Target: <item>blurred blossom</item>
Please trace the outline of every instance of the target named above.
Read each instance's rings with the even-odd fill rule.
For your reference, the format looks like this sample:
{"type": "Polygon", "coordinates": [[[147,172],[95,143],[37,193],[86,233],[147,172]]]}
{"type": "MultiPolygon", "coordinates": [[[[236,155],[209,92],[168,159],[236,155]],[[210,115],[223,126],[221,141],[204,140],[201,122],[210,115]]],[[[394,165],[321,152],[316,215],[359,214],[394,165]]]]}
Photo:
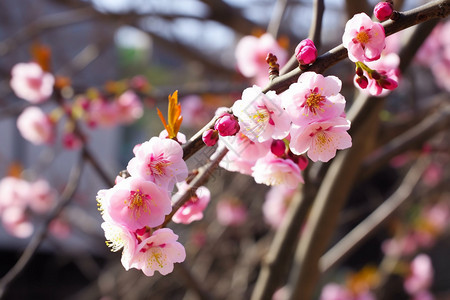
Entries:
{"type": "Polygon", "coordinates": [[[65,132],[62,137],[62,144],[65,149],[70,150],[76,150],[81,148],[83,144],[83,141],[73,132],[65,132]]]}
{"type": "Polygon", "coordinates": [[[269,33],[265,33],[260,37],[250,36],[246,36],[241,39],[236,46],[235,55],[237,62],[237,67],[244,76],[248,78],[254,78],[257,85],[264,86],[269,82],[268,67],[266,60],[267,55],[271,53],[277,56],[277,63],[282,67],[286,62],[288,57],[287,53],[269,33]]]}
{"type": "Polygon", "coordinates": [[[425,171],[423,175],[423,182],[430,187],[434,187],[437,185],[442,181],[443,177],[443,170],[442,165],[441,165],[437,163],[430,163],[425,171]]]}
{"type": "Polygon", "coordinates": [[[243,204],[237,199],[223,199],[218,202],[216,207],[217,219],[219,223],[225,226],[235,226],[243,224],[246,220],[247,216],[247,210],[243,204]]]}
{"type": "Polygon", "coordinates": [[[405,290],[411,295],[415,295],[420,292],[428,290],[432,284],[434,271],[431,260],[428,256],[424,254],[420,254],[414,258],[410,265],[410,273],[405,280],[404,285],[405,290]]]}
{"type": "Polygon", "coordinates": [[[10,206],[5,209],[2,214],[2,223],[7,232],[16,237],[21,238],[25,238],[29,237],[33,233],[34,227],[26,213],[23,207],[17,206],[10,206]]]}
{"type": "Polygon", "coordinates": [[[53,87],[55,80],[52,74],[45,72],[36,62],[31,62],[29,63],[17,63],[12,69],[12,78],[10,82],[11,87],[17,96],[32,103],[39,103],[48,99],[51,95],[53,91],[53,87]]]}
{"type": "Polygon", "coordinates": [[[69,223],[65,220],[60,217],[59,217],[52,220],[49,225],[49,230],[51,234],[60,239],[65,239],[69,237],[71,233],[71,228],[69,223]]]}
{"type": "Polygon", "coordinates": [[[267,223],[269,223],[273,228],[277,229],[281,224],[283,220],[285,215],[296,189],[289,188],[284,186],[279,185],[277,186],[273,186],[266,195],[264,204],[262,208],[264,217],[267,223]]]}
{"type": "Polygon", "coordinates": [[[137,120],[141,118],[143,114],[143,106],[141,101],[137,95],[132,91],[130,90],[125,92],[113,102],[117,106],[118,116],[118,122],[125,124],[130,124],[137,120]]]}
{"type": "Polygon", "coordinates": [[[29,189],[28,191],[29,195],[32,195],[29,200],[29,205],[31,209],[37,213],[42,214],[49,212],[56,202],[57,192],[51,187],[47,181],[43,179],[38,180],[29,184],[29,189]]]}
{"type": "Polygon", "coordinates": [[[183,126],[193,127],[196,128],[200,128],[204,126],[211,118],[211,116],[208,110],[204,104],[201,97],[197,95],[190,95],[180,99],[181,108],[182,112],[183,120],[183,126]]]}
{"type": "Polygon", "coordinates": [[[35,145],[39,145],[52,142],[55,134],[54,132],[55,128],[49,117],[38,107],[34,106],[31,106],[24,109],[21,113],[17,119],[17,126],[22,136],[27,140],[35,145]]]}

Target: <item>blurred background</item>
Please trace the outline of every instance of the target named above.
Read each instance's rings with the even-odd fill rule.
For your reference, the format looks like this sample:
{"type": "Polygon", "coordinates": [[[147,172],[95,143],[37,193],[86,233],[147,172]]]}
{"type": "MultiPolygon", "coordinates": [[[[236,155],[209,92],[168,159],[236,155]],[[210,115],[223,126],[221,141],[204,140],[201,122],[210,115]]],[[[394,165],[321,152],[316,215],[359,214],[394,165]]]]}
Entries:
{"type": "MultiPolygon", "coordinates": [[[[112,182],[119,171],[125,169],[135,145],[157,135],[164,129],[156,113],[156,107],[167,113],[167,96],[178,89],[184,119],[181,131],[189,138],[209,121],[218,107],[231,105],[254,80],[241,75],[235,59],[235,48],[241,38],[248,35],[260,36],[269,29],[290,57],[297,43],[308,36],[313,4],[310,0],[275,1],[267,0],[178,0],[168,1],[138,0],[1,0],[0,8],[0,177],[18,174],[29,181],[44,178],[61,194],[80,154],[76,149],[71,151],[57,143],[51,146],[35,146],[23,139],[16,126],[17,117],[28,104],[14,95],[9,85],[13,65],[33,60],[32,45],[39,45],[50,50],[51,73],[71,79],[68,99],[95,92],[109,96],[121,94],[133,82],[142,81],[137,89],[144,108],[143,117],[131,125],[85,127],[89,151],[112,182]]],[[[261,260],[268,249],[276,229],[263,212],[269,187],[257,185],[251,177],[218,169],[207,185],[213,195],[204,219],[186,226],[171,225],[186,248],[188,258],[171,275],[147,277],[137,270],[125,271],[120,263],[120,253],[112,253],[106,245],[95,198],[98,190],[110,187],[92,166],[88,165],[83,169],[77,189],[69,204],[52,224],[48,235],[30,262],[5,293],[4,299],[168,299],[199,299],[198,295],[190,289],[189,272],[193,273],[212,299],[248,299],[257,278],[261,260]],[[242,208],[242,220],[228,223],[218,221],[215,210],[219,201],[242,208]]],[[[392,250],[416,231],[429,233],[429,242],[418,246],[405,256],[411,259],[419,252],[426,252],[432,259],[435,275],[430,289],[437,299],[450,299],[449,181],[449,125],[447,121],[428,137],[413,144],[358,185],[352,192],[342,213],[333,243],[349,231],[394,192],[407,168],[421,155],[429,155],[430,163],[414,198],[400,209],[390,221],[352,255],[329,273],[322,284],[330,282],[346,283],[352,275],[369,273],[383,261],[390,241],[392,250]],[[442,218],[440,225],[433,225],[429,218],[442,218]],[[437,215],[427,214],[437,204],[437,215]]],[[[399,88],[388,96],[385,109],[381,112],[378,145],[383,145],[435,112],[449,106],[450,33],[447,29],[447,39],[437,51],[447,51],[446,63],[440,73],[417,59],[402,77],[399,88]]],[[[345,23],[355,12],[366,11],[369,15],[377,1],[326,0],[319,55],[340,44],[345,23]]],[[[0,277],[16,263],[32,237],[18,238],[0,226],[0,277]]],[[[343,80],[343,93],[350,107],[358,93],[353,85],[354,67],[347,59],[326,71],[343,80]]],[[[393,280],[383,288],[388,291],[382,299],[410,299],[402,284],[406,271],[395,270],[393,280]]],[[[190,168],[200,167],[215,150],[207,148],[188,161],[190,168]]],[[[406,0],[398,1],[406,11],[427,1],[406,0]]],[[[35,232],[44,224],[45,214],[33,216],[32,223],[35,232]]],[[[40,106],[49,113],[58,105],[46,102],[40,106]]],[[[400,44],[405,34],[393,38],[400,44]]]]}

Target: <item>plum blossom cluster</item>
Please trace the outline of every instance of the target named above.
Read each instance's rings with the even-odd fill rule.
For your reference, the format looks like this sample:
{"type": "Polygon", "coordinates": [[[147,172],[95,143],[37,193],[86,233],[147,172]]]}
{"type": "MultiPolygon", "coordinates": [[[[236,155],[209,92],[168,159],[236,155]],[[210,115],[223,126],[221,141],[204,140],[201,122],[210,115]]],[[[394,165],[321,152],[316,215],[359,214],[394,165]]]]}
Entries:
{"type": "Polygon", "coordinates": [[[23,179],[11,176],[7,176],[0,180],[0,216],[3,226],[8,233],[19,238],[27,238],[32,234],[34,229],[33,220],[33,216],[43,215],[49,212],[56,203],[57,197],[57,192],[51,187],[47,181],[43,179],[39,179],[33,182],[30,182],[23,179]]]}
{"type": "Polygon", "coordinates": [[[325,76],[311,72],[305,72],[299,78],[297,82],[292,84],[288,90],[279,95],[272,91],[263,93],[261,88],[255,85],[244,90],[241,99],[237,100],[232,107],[233,114],[237,117],[239,124],[239,130],[235,135],[225,136],[219,135],[219,149],[225,147],[230,150],[220,164],[224,168],[230,171],[235,171],[253,176],[256,182],[268,185],[282,185],[288,188],[294,188],[304,180],[300,172],[308,166],[308,160],[306,156],[314,162],[319,161],[327,162],[336,155],[336,150],[351,147],[351,138],[347,131],[350,127],[350,123],[345,117],[345,99],[340,93],[342,83],[336,76],[325,76]]]}
{"type": "MultiPolygon", "coordinates": [[[[104,221],[102,225],[108,244],[114,252],[122,249],[122,263],[126,270],[133,268],[142,270],[145,275],[152,276],[156,270],[165,275],[173,271],[174,263],[185,261],[186,253],[184,247],[178,241],[178,236],[170,229],[162,227],[167,215],[173,210],[170,195],[176,184],[178,188],[178,192],[175,196],[183,194],[188,190],[188,184],[184,181],[188,174],[187,166],[183,159],[183,151],[179,142],[185,142],[185,136],[179,132],[177,136],[178,141],[168,138],[168,131],[163,131],[159,137],[154,137],[144,143],[136,145],[133,150],[135,156],[128,162],[127,169],[130,176],[126,178],[117,177],[115,186],[109,189],[98,191],[97,199],[104,221]]],[[[203,211],[209,203],[210,195],[209,190],[204,187],[199,187],[194,194],[172,217],[173,222],[187,224],[203,218],[203,211]]]]}
{"type": "MultiPolygon", "coordinates": [[[[380,60],[382,57],[382,52],[386,45],[384,27],[379,23],[374,22],[364,12],[356,15],[346,23],[345,30],[342,39],[344,47],[348,50],[348,56],[351,61],[355,62],[356,66],[356,74],[354,80],[356,86],[374,96],[379,96],[384,95],[388,91],[394,90],[398,85],[398,77],[399,73],[397,68],[399,61],[391,56],[390,58],[380,60]]],[[[379,12],[380,16],[388,12],[379,12]]],[[[381,8],[377,5],[376,11],[381,8]]],[[[384,6],[389,4],[381,4],[384,6]]]]}
{"type": "Polygon", "coordinates": [[[127,171],[132,176],[125,178],[118,177],[115,186],[107,190],[99,190],[97,199],[104,221],[102,225],[108,244],[114,252],[123,248],[122,257],[122,263],[125,269],[136,268],[141,270],[148,276],[152,276],[156,270],[165,275],[173,271],[174,263],[184,261],[186,254],[183,246],[177,241],[178,237],[170,228],[156,228],[164,222],[165,218],[172,210],[171,200],[169,196],[175,184],[187,178],[187,167],[182,157],[183,152],[179,143],[171,139],[162,139],[158,137],[153,137],[148,141],[136,146],[133,151],[135,156],[128,162],[127,171]]]}
{"type": "MultiPolygon", "coordinates": [[[[110,101],[96,92],[91,92],[84,96],[77,96],[70,102],[64,99],[62,107],[55,108],[49,113],[45,112],[41,106],[35,106],[49,100],[55,89],[55,85],[59,89],[69,88],[69,84],[59,77],[59,83],[51,73],[44,71],[38,63],[31,62],[29,63],[18,63],[12,69],[12,77],[10,83],[11,88],[17,96],[33,104],[22,111],[17,120],[17,127],[24,138],[35,145],[52,144],[55,140],[58,122],[64,115],[68,117],[64,125],[64,131],[61,138],[63,146],[67,149],[75,149],[81,146],[84,138],[75,132],[75,121],[81,121],[91,128],[98,126],[108,127],[119,124],[129,124],[140,118],[143,114],[143,107],[141,101],[135,92],[128,90],[122,93],[110,101]]],[[[143,83],[136,83],[136,78],[131,81],[137,88],[142,87],[143,83]]]]}

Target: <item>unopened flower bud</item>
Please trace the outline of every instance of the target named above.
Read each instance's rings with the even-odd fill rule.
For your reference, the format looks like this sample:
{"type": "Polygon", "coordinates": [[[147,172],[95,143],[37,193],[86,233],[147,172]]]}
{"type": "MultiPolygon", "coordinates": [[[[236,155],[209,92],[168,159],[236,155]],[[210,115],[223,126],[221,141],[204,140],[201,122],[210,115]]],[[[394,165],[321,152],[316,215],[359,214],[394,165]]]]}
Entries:
{"type": "Polygon", "coordinates": [[[363,89],[367,88],[368,84],[368,79],[364,76],[355,76],[355,81],[358,85],[359,87],[363,89]]]}
{"type": "Polygon", "coordinates": [[[396,89],[398,87],[398,83],[394,80],[389,78],[383,78],[378,81],[378,82],[381,87],[385,89],[392,90],[396,89]]]}
{"type": "Polygon", "coordinates": [[[298,44],[295,50],[295,55],[300,65],[307,65],[312,63],[316,60],[317,56],[317,50],[312,40],[308,39],[305,39],[298,44]]]}
{"type": "Polygon", "coordinates": [[[309,162],[306,156],[302,155],[301,154],[298,158],[298,165],[299,167],[302,171],[305,170],[308,165],[309,162]]]}
{"type": "Polygon", "coordinates": [[[355,72],[357,73],[355,74],[359,76],[359,77],[363,76],[364,72],[363,74],[363,69],[361,67],[357,66],[355,72]]]}
{"type": "Polygon", "coordinates": [[[380,78],[382,77],[381,74],[374,70],[373,70],[370,75],[371,75],[372,78],[376,80],[382,79],[380,78]]]}
{"type": "Polygon", "coordinates": [[[238,131],[239,133],[240,127],[238,121],[233,115],[229,114],[225,114],[217,120],[214,126],[214,129],[218,131],[221,136],[230,136],[235,135],[238,131]]]}
{"type": "Polygon", "coordinates": [[[218,133],[217,131],[212,129],[209,129],[204,132],[203,131],[202,138],[203,142],[208,146],[213,146],[217,143],[218,139],[218,133]]]}
{"type": "Polygon", "coordinates": [[[380,2],[375,6],[374,10],[374,14],[376,18],[380,21],[384,21],[389,19],[393,12],[393,6],[391,3],[387,2],[380,2]]]}
{"type": "Polygon", "coordinates": [[[273,140],[271,146],[271,152],[275,155],[279,157],[282,157],[286,152],[286,147],[284,141],[280,140],[273,140]]]}

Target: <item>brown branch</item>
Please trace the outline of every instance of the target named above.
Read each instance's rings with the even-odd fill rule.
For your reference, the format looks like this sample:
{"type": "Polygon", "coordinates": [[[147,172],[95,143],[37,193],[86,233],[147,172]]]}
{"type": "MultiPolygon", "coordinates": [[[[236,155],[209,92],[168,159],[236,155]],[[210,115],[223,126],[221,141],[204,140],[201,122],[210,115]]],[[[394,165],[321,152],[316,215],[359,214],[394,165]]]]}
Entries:
{"type": "Polygon", "coordinates": [[[271,18],[267,28],[267,32],[271,34],[274,38],[277,38],[280,26],[289,0],[277,0],[273,9],[272,17],[271,18]]]}
{"type": "Polygon", "coordinates": [[[50,213],[45,220],[44,223],[40,229],[36,231],[22,255],[16,263],[0,280],[0,297],[1,299],[8,287],[20,274],[28,264],[47,235],[49,225],[53,219],[55,219],[69,203],[75,193],[78,186],[84,164],[84,160],[81,156],[78,163],[74,165],[71,171],[68,182],[65,187],[64,191],[62,193],[58,203],[50,213]]]}

